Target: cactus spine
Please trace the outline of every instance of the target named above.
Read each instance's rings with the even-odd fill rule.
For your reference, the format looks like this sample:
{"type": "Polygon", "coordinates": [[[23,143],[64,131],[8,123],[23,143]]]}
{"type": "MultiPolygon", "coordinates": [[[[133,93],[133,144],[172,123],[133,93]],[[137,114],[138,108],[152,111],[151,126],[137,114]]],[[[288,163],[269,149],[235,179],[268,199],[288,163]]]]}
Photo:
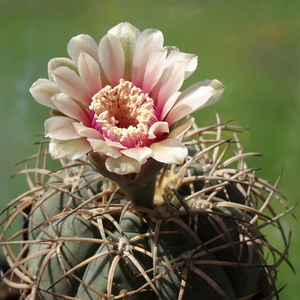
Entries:
{"type": "Polygon", "coordinates": [[[44,300],[65,299],[97,300],[102,299],[162,300],[205,299],[279,299],[275,281],[279,264],[284,261],[290,264],[286,257],[289,241],[281,229],[280,218],[292,210],[284,206],[284,212],[277,215],[271,205],[271,201],[277,200],[284,205],[281,194],[277,190],[277,183],[273,186],[255,175],[255,169],[249,169],[243,160],[258,154],[244,152],[236,134],[240,128],[218,122],[216,125],[205,128],[194,128],[186,133],[184,140],[190,151],[185,164],[179,167],[174,165],[165,167],[157,177],[154,203],[152,207],[136,205],[126,200],[123,193],[114,182],[102,176],[84,159],[71,162],[61,161],[61,167],[51,172],[44,167],[48,154],[42,151],[43,142],[38,153],[35,157],[35,167],[21,171],[26,175],[29,190],[9,203],[3,214],[1,241],[3,249],[11,268],[3,277],[5,283],[20,290],[20,299],[44,300]],[[263,230],[270,224],[274,225],[282,236],[283,250],[279,251],[267,242],[263,230]],[[8,228],[22,216],[24,228],[11,237],[7,235],[8,228]],[[12,247],[13,243],[23,245],[19,254],[12,247]],[[271,251],[274,261],[265,259],[271,251]]]}

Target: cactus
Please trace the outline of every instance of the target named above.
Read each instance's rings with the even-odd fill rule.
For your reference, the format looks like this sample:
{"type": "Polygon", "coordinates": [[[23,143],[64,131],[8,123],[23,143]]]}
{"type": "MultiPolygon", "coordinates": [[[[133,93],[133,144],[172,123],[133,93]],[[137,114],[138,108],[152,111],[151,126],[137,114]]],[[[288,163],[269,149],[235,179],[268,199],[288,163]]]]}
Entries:
{"type": "Polygon", "coordinates": [[[189,154],[183,166],[168,165],[161,170],[156,179],[154,200],[152,205],[138,205],[128,200],[115,182],[99,174],[87,159],[81,158],[71,162],[60,160],[61,166],[54,170],[47,170],[48,151],[44,151],[45,140],[41,142],[38,153],[27,160],[35,160],[35,166],[21,171],[25,175],[30,189],[10,202],[3,213],[1,243],[10,268],[1,278],[8,285],[20,290],[20,299],[48,300],[61,299],[82,299],[86,300],[111,299],[151,300],[216,299],[279,299],[280,288],[276,287],[277,269],[282,261],[292,266],[286,257],[289,245],[289,238],[282,229],[280,219],[293,209],[285,207],[283,196],[277,191],[277,183],[273,186],[255,175],[256,169],[247,167],[244,159],[259,155],[255,153],[244,153],[236,133],[243,128],[221,123],[218,116],[216,125],[199,129],[195,124],[184,136],[183,141],[189,149],[189,154]],[[269,226],[276,228],[281,236],[283,247],[282,251],[268,243],[265,229],[269,226]],[[20,220],[20,215],[23,219],[23,228],[12,236],[7,233],[10,226],[20,220]],[[273,201],[279,202],[285,210],[278,215],[271,205],[273,201]],[[20,251],[13,248],[15,244],[22,246],[20,251]]]}

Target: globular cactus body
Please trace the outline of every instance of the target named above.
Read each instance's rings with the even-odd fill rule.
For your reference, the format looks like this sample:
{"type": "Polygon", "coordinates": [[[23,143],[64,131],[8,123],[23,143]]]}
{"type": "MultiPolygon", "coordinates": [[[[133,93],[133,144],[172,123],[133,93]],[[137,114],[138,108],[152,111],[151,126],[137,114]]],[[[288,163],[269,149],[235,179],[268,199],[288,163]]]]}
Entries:
{"type": "MultiPolygon", "coordinates": [[[[268,183],[255,177],[245,164],[243,159],[254,154],[242,154],[239,142],[234,156],[222,162],[223,155],[222,143],[231,146],[230,142],[220,139],[220,131],[229,131],[229,126],[218,125],[204,129],[196,129],[187,135],[186,140],[191,141],[196,145],[184,165],[180,167],[173,165],[162,170],[157,179],[153,206],[141,206],[128,202],[116,184],[94,171],[88,162],[83,160],[67,164],[63,162],[62,168],[50,173],[50,180],[43,182],[43,189],[38,181],[35,190],[16,199],[7,207],[2,237],[3,247],[12,269],[5,274],[7,283],[16,286],[9,278],[11,273],[19,275],[21,299],[43,300],[68,299],[101,300],[106,299],[158,300],[215,299],[270,299],[278,293],[275,285],[276,269],[267,263],[264,252],[271,248],[260,231],[274,218],[274,225],[281,229],[273,209],[270,209],[271,218],[265,215],[266,201],[271,200],[262,196],[262,191],[281,200],[279,192],[268,183]],[[25,240],[14,242],[24,245],[20,255],[13,254],[6,232],[12,221],[17,220],[20,210],[28,225],[18,234],[28,236],[25,240]],[[227,166],[234,161],[239,163],[234,169],[227,166]],[[205,140],[205,134],[219,137],[214,140],[210,137],[205,140]]],[[[30,184],[34,185],[29,176],[30,170],[25,170],[30,184]]],[[[278,251],[274,251],[280,256],[279,261],[287,259],[278,251]]],[[[42,155],[37,155],[39,163],[42,155]]]]}

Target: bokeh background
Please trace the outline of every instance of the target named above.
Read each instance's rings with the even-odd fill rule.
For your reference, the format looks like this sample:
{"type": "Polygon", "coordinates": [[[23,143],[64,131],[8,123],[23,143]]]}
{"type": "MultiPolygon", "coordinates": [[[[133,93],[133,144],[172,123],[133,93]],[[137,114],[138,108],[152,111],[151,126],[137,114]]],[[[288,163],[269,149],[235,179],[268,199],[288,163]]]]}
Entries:
{"type": "MultiPolygon", "coordinates": [[[[183,52],[196,53],[199,57],[198,70],[188,79],[185,86],[201,80],[216,78],[223,82],[227,89],[221,101],[212,107],[206,108],[195,114],[199,126],[212,125],[215,121],[215,111],[219,113],[222,120],[235,120],[231,123],[251,129],[240,135],[247,152],[261,152],[265,156],[249,160],[248,165],[262,169],[256,174],[274,183],[282,170],[285,170],[279,188],[286,197],[289,206],[294,205],[299,199],[299,160],[300,144],[299,140],[300,92],[300,1],[296,0],[164,0],[143,1],[139,0],[0,0],[0,104],[1,156],[0,189],[1,193],[0,210],[4,208],[7,202],[26,190],[24,177],[11,178],[21,167],[14,164],[37,151],[37,146],[33,144],[40,139],[34,135],[43,132],[43,124],[49,113],[48,109],[37,104],[32,98],[28,90],[34,81],[41,77],[47,77],[47,61],[54,57],[67,56],[66,46],[72,36],[82,33],[90,34],[97,42],[112,27],[122,21],[129,21],[141,30],[150,27],[160,29],[165,35],[165,45],[175,45],[183,52]]],[[[300,270],[299,249],[300,245],[299,230],[299,222],[291,216],[287,216],[283,220],[285,230],[292,228],[292,243],[289,257],[298,273],[294,274],[285,263],[280,268],[278,283],[279,288],[287,284],[281,294],[281,299],[299,300],[299,274],[300,270]]],[[[277,245],[281,245],[277,236],[270,231],[266,236],[277,245]]],[[[300,210],[298,206],[294,211],[294,215],[299,217],[300,210]]],[[[277,209],[282,212],[281,206],[277,209]]]]}

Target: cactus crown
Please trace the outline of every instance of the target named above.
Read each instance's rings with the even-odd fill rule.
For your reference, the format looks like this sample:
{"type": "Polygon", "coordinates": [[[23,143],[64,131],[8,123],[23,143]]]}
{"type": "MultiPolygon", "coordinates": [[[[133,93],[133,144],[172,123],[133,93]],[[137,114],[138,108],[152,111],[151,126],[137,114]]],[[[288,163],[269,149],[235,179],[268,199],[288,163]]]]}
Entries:
{"type": "Polygon", "coordinates": [[[285,205],[284,198],[277,190],[278,180],[274,186],[255,175],[257,168],[248,168],[244,160],[260,154],[254,153],[245,153],[237,135],[243,128],[221,123],[217,114],[217,124],[199,129],[195,124],[182,138],[190,152],[183,166],[169,165],[162,169],[156,179],[153,206],[139,206],[127,200],[117,184],[95,171],[89,161],[81,158],[71,162],[60,160],[61,165],[53,171],[47,168],[49,153],[43,150],[47,141],[41,141],[38,153],[28,158],[24,162],[34,161],[34,166],[18,173],[25,174],[29,190],[10,202],[3,212],[1,243],[10,268],[1,278],[5,283],[20,290],[20,299],[175,299],[265,299],[278,298],[280,288],[276,287],[277,268],[283,261],[292,266],[286,257],[290,241],[290,234],[286,235],[279,220],[293,209],[285,205]],[[282,242],[281,251],[268,243],[263,231],[270,225],[277,230],[282,242]],[[9,227],[20,220],[21,215],[24,227],[10,237],[8,231],[9,227]],[[283,212],[278,214],[272,206],[274,201],[280,204],[283,212]],[[18,253],[14,245],[22,245],[18,253]]]}

